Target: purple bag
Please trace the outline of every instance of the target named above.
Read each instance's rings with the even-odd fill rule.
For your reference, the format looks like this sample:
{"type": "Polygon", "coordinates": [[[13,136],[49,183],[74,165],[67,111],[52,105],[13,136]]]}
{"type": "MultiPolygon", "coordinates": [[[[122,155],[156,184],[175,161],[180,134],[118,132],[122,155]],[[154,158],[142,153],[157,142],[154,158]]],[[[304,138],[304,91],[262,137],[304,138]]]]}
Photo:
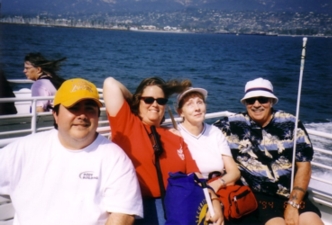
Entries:
{"type": "Polygon", "coordinates": [[[165,225],[190,225],[194,224],[203,225],[208,208],[204,195],[202,187],[199,184],[200,181],[194,173],[187,175],[181,172],[174,173],[169,173],[168,184],[166,189],[166,193],[164,201],[166,214],[167,219],[165,225]]]}

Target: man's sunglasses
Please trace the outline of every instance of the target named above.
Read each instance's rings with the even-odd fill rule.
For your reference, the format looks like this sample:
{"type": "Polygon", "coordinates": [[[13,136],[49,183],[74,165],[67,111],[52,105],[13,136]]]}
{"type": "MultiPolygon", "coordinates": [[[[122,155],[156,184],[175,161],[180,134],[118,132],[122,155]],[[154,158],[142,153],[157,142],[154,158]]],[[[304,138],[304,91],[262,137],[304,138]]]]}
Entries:
{"type": "Polygon", "coordinates": [[[158,101],[156,102],[160,105],[165,105],[168,101],[168,99],[166,98],[161,98],[145,97],[140,97],[140,99],[144,101],[147,104],[151,104],[155,101],[158,101]]]}
{"type": "Polygon", "coordinates": [[[253,97],[255,98],[250,98],[245,100],[246,104],[250,104],[250,105],[255,103],[256,101],[256,100],[261,104],[265,104],[269,102],[269,98],[263,97],[253,97]]]}

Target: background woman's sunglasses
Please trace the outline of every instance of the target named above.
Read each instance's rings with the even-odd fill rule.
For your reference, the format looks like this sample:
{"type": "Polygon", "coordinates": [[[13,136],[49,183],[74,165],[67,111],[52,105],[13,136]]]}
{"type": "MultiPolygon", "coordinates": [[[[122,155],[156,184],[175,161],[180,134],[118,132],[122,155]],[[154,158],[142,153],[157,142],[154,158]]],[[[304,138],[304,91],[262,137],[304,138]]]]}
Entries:
{"type": "Polygon", "coordinates": [[[250,98],[245,100],[246,103],[249,104],[254,104],[256,101],[257,99],[260,104],[267,104],[265,103],[269,102],[269,98],[263,97],[253,97],[255,98],[250,98]]]}
{"type": "Polygon", "coordinates": [[[168,99],[166,98],[161,98],[145,97],[140,97],[140,99],[144,101],[147,104],[151,104],[155,101],[158,101],[156,102],[160,105],[165,105],[167,103],[168,99]]]}

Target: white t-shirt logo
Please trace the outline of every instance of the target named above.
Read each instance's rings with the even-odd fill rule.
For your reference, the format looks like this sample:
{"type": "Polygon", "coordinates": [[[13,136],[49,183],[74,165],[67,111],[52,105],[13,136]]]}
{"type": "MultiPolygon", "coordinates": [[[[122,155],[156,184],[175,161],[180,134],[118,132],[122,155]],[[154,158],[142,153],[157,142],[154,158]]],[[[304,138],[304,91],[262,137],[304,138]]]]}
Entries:
{"type": "Polygon", "coordinates": [[[86,171],[84,172],[83,172],[79,174],[79,178],[84,179],[98,179],[98,177],[93,175],[93,171],[86,171]]]}

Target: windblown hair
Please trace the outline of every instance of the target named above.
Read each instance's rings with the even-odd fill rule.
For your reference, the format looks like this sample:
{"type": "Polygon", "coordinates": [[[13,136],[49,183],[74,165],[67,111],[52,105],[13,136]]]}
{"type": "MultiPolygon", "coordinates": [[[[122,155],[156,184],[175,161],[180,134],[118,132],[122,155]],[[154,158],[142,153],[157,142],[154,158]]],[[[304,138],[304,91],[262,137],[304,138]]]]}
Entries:
{"type": "Polygon", "coordinates": [[[66,58],[65,57],[57,60],[47,60],[41,53],[37,52],[38,53],[29,53],[25,56],[24,61],[26,62],[30,62],[32,66],[41,68],[43,74],[48,76],[51,82],[55,87],[57,90],[65,80],[56,74],[56,72],[60,70],[60,62],[66,60],[66,58]]]}
{"type": "MultiPolygon", "coordinates": [[[[168,81],[164,81],[162,78],[158,77],[152,77],[144,79],[141,83],[140,83],[132,97],[131,105],[131,109],[132,113],[138,116],[139,116],[139,110],[140,98],[145,88],[149,86],[156,86],[160,87],[163,91],[165,96],[165,98],[169,98],[172,94],[176,93],[180,93],[182,92],[189,87],[193,86],[192,85],[191,81],[187,79],[183,80],[179,80],[173,79],[168,81]]],[[[164,119],[164,117],[162,121],[163,123],[164,119]]]]}

